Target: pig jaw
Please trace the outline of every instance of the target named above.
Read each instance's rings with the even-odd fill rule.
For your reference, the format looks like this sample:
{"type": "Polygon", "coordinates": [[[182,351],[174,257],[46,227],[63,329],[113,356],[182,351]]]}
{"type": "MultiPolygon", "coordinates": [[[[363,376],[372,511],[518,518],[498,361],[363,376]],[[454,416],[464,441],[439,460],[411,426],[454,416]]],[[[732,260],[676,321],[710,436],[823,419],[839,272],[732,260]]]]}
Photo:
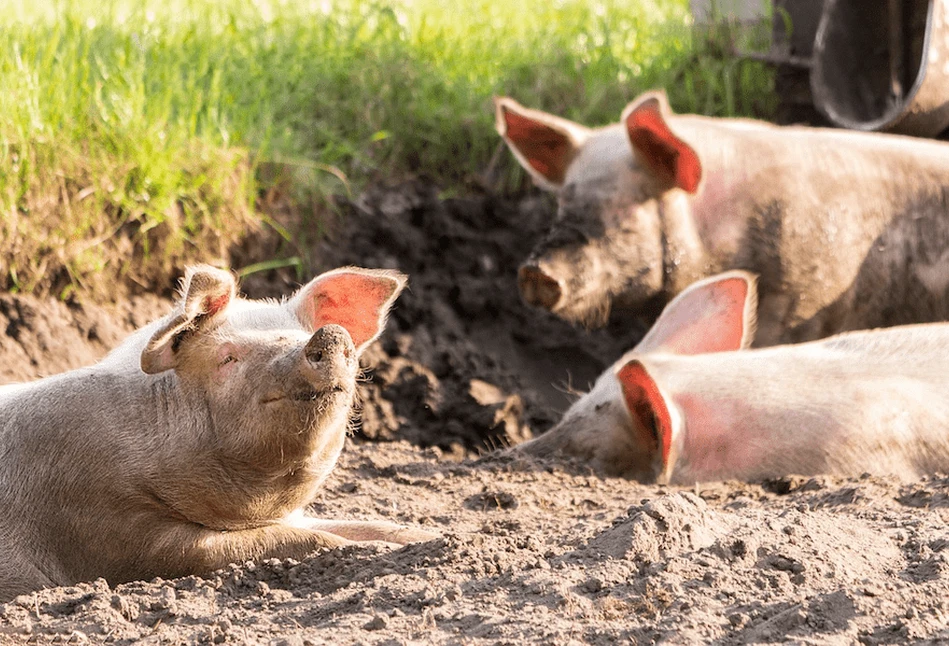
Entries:
{"type": "Polygon", "coordinates": [[[318,329],[301,348],[289,352],[271,364],[273,378],[268,386],[249,400],[260,402],[256,409],[261,411],[261,419],[254,421],[256,427],[247,434],[261,467],[279,473],[289,473],[304,469],[320,476],[320,480],[330,471],[340,452],[355,401],[355,386],[358,369],[357,353],[350,336],[340,325],[329,324],[318,329]]]}

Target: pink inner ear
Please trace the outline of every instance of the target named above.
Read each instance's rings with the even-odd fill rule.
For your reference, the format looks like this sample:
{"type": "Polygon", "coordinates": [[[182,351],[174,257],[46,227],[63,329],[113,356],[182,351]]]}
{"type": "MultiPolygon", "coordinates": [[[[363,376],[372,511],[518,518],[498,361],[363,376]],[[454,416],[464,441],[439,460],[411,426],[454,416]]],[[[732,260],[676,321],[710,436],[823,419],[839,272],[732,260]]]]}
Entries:
{"type": "Polygon", "coordinates": [[[506,109],[502,108],[506,129],[506,136],[518,149],[537,172],[552,182],[558,184],[563,182],[571,146],[568,136],[543,124],[506,109]]]}
{"type": "Polygon", "coordinates": [[[690,147],[672,133],[665,122],[657,105],[644,105],[634,110],[628,117],[626,123],[630,140],[634,146],[646,159],[652,169],[664,179],[690,193],[695,193],[701,178],[702,169],[698,157],[690,147]]]}
{"type": "Polygon", "coordinates": [[[393,294],[396,284],[392,279],[349,273],[339,273],[326,277],[317,284],[309,305],[314,330],[328,324],[338,324],[345,328],[351,335],[354,345],[358,348],[376,336],[380,331],[382,308],[393,294]]]}
{"type": "Polygon", "coordinates": [[[621,385],[626,405],[632,417],[637,421],[640,431],[644,434],[643,441],[648,445],[652,445],[661,452],[663,467],[667,465],[671,448],[672,432],[672,425],[669,411],[657,386],[644,367],[639,361],[634,360],[629,362],[616,373],[621,385]],[[651,435],[654,428],[656,436],[651,435]]]}
{"type": "Polygon", "coordinates": [[[204,299],[202,311],[207,315],[213,315],[224,309],[228,305],[230,298],[230,294],[226,292],[216,297],[208,296],[204,299]]]}

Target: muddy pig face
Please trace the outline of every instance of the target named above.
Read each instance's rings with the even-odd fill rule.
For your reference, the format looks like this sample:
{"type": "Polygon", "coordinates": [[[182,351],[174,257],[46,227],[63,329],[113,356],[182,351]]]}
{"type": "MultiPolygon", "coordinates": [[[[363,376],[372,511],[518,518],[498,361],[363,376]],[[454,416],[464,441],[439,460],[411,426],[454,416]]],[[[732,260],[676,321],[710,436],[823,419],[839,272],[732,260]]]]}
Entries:
{"type": "Polygon", "coordinates": [[[195,420],[196,432],[205,433],[222,454],[266,470],[289,473],[305,465],[331,468],[341,450],[354,402],[359,353],[381,332],[389,307],[404,286],[404,278],[398,273],[350,268],[336,270],[317,277],[283,304],[234,298],[235,284],[232,275],[207,266],[189,270],[176,311],[153,335],[141,356],[141,368],[150,375],[173,371],[183,395],[182,414],[195,420]]]}
{"type": "Polygon", "coordinates": [[[663,233],[660,209],[670,190],[696,191],[702,171],[696,153],[669,130],[664,115],[669,112],[663,94],[651,93],[641,97],[626,109],[619,125],[593,130],[566,120],[524,107],[507,98],[496,99],[497,128],[517,159],[540,186],[558,194],[558,211],[550,231],[519,270],[519,286],[525,302],[548,310],[566,319],[595,327],[604,324],[614,303],[629,307],[638,307],[663,290],[663,233]]]}

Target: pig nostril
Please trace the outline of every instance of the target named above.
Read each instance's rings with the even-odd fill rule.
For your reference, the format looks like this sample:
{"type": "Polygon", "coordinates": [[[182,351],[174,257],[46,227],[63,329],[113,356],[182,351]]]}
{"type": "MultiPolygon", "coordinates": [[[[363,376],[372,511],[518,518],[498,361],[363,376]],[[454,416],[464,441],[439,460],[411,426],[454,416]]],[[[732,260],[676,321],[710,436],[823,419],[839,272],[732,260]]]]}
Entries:
{"type": "Polygon", "coordinates": [[[551,310],[559,303],[562,297],[562,289],[559,281],[535,266],[525,265],[519,270],[518,281],[521,293],[525,301],[531,305],[551,310]]]}
{"type": "Polygon", "coordinates": [[[316,331],[305,346],[304,353],[306,360],[313,364],[317,364],[323,362],[335,364],[341,360],[348,360],[356,353],[350,334],[341,326],[334,324],[327,324],[316,331]]]}

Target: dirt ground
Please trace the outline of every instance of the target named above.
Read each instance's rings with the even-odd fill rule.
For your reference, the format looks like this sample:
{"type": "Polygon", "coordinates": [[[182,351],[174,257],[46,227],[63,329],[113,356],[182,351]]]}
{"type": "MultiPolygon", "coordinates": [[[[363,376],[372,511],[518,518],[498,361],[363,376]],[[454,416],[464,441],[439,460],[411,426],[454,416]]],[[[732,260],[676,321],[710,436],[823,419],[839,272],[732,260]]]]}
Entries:
{"type": "MultiPolygon", "coordinates": [[[[400,297],[383,338],[366,354],[372,380],[362,385],[362,424],[311,511],[322,517],[396,520],[441,533],[442,539],[392,550],[374,546],[342,548],[305,559],[237,564],[208,576],[110,585],[102,580],[25,595],[0,606],[0,643],[232,644],[376,644],[767,643],[832,644],[949,643],[949,478],[936,476],[915,483],[867,476],[850,478],[787,478],[759,483],[707,483],[681,489],[600,477],[578,464],[510,461],[490,452],[548,428],[574,395],[644,332],[645,322],[619,312],[609,329],[594,333],[580,331],[519,303],[514,272],[544,228],[553,206],[542,196],[512,201],[486,196],[441,199],[430,182],[417,181],[374,189],[347,206],[314,251],[313,273],[344,264],[399,268],[410,275],[410,289],[400,297]]],[[[135,327],[163,312],[169,302],[145,296],[109,308],[2,294],[0,298],[0,383],[34,378],[93,362],[135,327]]],[[[255,275],[243,282],[251,297],[275,296],[292,291],[285,274],[255,275]]]]}

